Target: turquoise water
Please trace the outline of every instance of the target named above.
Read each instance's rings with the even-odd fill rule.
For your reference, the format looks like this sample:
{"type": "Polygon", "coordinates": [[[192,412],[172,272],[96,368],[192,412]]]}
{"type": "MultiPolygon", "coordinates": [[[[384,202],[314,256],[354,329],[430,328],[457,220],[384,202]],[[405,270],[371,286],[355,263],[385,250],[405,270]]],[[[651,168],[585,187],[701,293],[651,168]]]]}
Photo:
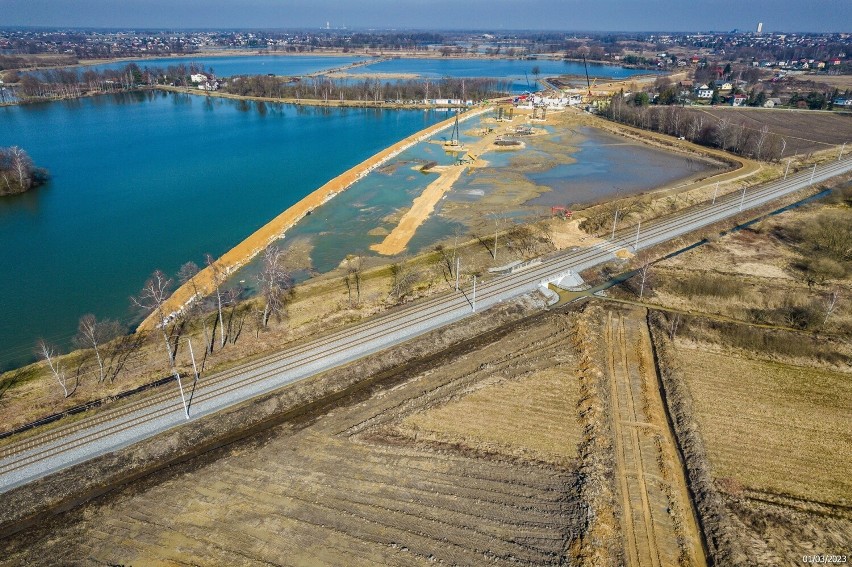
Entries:
{"type": "Polygon", "coordinates": [[[367,109],[322,109],[246,102],[196,96],[149,92],[0,108],[0,146],[18,145],[26,149],[38,165],[51,170],[50,184],[24,195],[0,200],[0,356],[0,369],[30,359],[33,342],[40,336],[67,346],[80,316],[87,312],[131,322],[128,297],[136,292],[155,268],[174,275],[182,263],[191,260],[201,264],[205,253],[220,255],[273,217],[328,180],[402,138],[446,117],[445,113],[367,109]]]}
{"type": "MultiPolygon", "coordinates": [[[[385,73],[415,73],[422,76],[434,78],[447,77],[491,77],[503,79],[521,79],[527,76],[531,82],[534,78],[532,71],[534,67],[539,67],[542,77],[566,74],[584,75],[585,71],[582,63],[558,60],[480,59],[435,58],[437,59],[394,59],[364,66],[359,72],[367,73],[371,71],[385,73]]],[[[590,77],[622,78],[640,74],[648,74],[647,70],[626,69],[622,67],[589,63],[588,67],[590,77]]]]}
{"type": "Polygon", "coordinates": [[[339,67],[364,60],[364,57],[350,56],[319,56],[301,55],[297,56],[254,55],[248,56],[182,57],[127,61],[79,67],[81,71],[91,69],[102,71],[107,69],[114,70],[122,69],[131,62],[135,62],[140,68],[166,67],[184,64],[188,68],[193,63],[208,69],[212,68],[216,75],[223,77],[244,74],[269,74],[292,76],[310,74],[320,71],[339,67]]]}
{"type": "MultiPolygon", "coordinates": [[[[534,67],[539,67],[542,77],[567,74],[584,75],[585,71],[582,63],[565,61],[504,59],[475,59],[438,58],[434,59],[394,59],[352,69],[352,73],[411,73],[427,78],[458,77],[485,77],[511,81],[513,92],[535,87],[535,77],[532,72],[534,67]]],[[[164,67],[182,64],[188,66],[194,63],[214,70],[217,75],[222,77],[243,74],[303,75],[339,67],[366,59],[358,56],[314,56],[258,55],[253,56],[181,57],[134,61],[141,67],[164,67]]],[[[621,78],[650,73],[646,70],[627,69],[619,66],[588,63],[589,75],[593,77],[621,78]]],[[[79,69],[122,69],[129,62],[118,62],[84,67],[79,69]]]]}

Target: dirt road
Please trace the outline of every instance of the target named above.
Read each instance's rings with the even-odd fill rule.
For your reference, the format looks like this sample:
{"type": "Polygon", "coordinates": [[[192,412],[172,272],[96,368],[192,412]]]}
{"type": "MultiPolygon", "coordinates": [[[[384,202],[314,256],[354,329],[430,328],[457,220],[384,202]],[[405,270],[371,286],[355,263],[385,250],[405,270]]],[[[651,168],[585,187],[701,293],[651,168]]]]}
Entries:
{"type": "Polygon", "coordinates": [[[608,312],[605,327],[607,366],[613,412],[611,416],[616,467],[616,478],[622,511],[621,518],[626,564],[634,566],[706,565],[698,527],[693,512],[681,466],[665,414],[656,376],[644,309],[608,312]]]}

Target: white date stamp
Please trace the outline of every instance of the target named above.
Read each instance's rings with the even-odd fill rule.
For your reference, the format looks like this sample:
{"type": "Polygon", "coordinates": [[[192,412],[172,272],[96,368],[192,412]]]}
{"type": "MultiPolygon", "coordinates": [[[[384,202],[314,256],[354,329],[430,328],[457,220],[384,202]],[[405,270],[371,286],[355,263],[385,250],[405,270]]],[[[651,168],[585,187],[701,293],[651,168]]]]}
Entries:
{"type": "Polygon", "coordinates": [[[808,564],[843,564],[847,563],[847,555],[818,554],[802,555],[802,562],[808,564]]]}

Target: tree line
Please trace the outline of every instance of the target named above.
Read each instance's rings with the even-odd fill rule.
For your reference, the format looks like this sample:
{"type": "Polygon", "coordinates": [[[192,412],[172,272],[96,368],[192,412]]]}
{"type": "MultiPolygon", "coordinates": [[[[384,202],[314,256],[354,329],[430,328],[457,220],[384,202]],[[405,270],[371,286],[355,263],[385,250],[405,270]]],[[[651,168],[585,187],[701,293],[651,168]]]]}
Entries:
{"type": "Polygon", "coordinates": [[[613,95],[608,106],[600,112],[603,116],[613,121],[686,139],[699,144],[720,149],[759,160],[772,161],[780,159],[786,150],[787,142],[785,138],[769,130],[768,125],[758,129],[750,128],[727,117],[717,118],[702,112],[696,112],[680,106],[649,106],[646,93],[638,93],[633,97],[626,98],[620,94],[613,95]]]}
{"type": "Polygon", "coordinates": [[[230,344],[235,344],[248,326],[253,326],[256,338],[274,320],[280,321],[285,318],[287,305],[293,288],[293,279],[287,267],[284,251],[273,245],[266,249],[257,278],[258,301],[247,301],[243,285],[227,283],[227,275],[208,253],[204,261],[212,271],[214,290],[208,295],[202,294],[195,280],[201,270],[195,262],[184,263],[174,278],[159,270],[154,271],[137,294],[130,298],[131,308],[154,322],[154,330],[129,333],[127,327],[116,320],[98,318],[92,313],[81,316],[72,344],[82,352],[81,356],[62,359],[59,347],[42,339],[36,342],[35,354],[45,362],[50,375],[67,398],[73,395],[85,376],[94,376],[98,384],[111,383],[143,356],[142,347],[154,340],[161,341],[165,368],[180,381],[182,376],[176,360],[181,346],[191,350],[194,362],[198,353],[197,372],[203,372],[208,356],[230,344]],[[177,284],[189,286],[193,293],[186,307],[177,315],[166,311],[166,303],[177,284]],[[204,343],[192,348],[190,335],[193,330],[200,331],[204,343]]]}
{"type": "MultiPolygon", "coordinates": [[[[325,100],[359,100],[377,102],[388,100],[407,101],[446,98],[469,100],[480,100],[503,95],[510,91],[511,81],[482,78],[453,78],[414,80],[401,80],[390,82],[374,79],[359,81],[321,77],[305,79],[290,79],[265,75],[234,76],[223,83],[222,91],[244,96],[325,100]]],[[[91,94],[121,92],[157,85],[192,86],[190,75],[198,73],[213,75],[214,69],[195,64],[140,68],[135,62],[121,68],[100,70],[57,69],[28,73],[10,72],[7,76],[8,82],[17,84],[16,94],[22,99],[55,98],[73,98],[91,94]]]]}
{"type": "Polygon", "coordinates": [[[391,101],[421,101],[425,99],[442,99],[481,100],[503,95],[509,91],[509,82],[490,79],[475,79],[445,78],[437,80],[400,80],[393,82],[371,79],[356,82],[320,77],[294,81],[289,81],[276,77],[256,75],[232,77],[222,90],[231,94],[272,98],[309,99],[329,101],[340,100],[359,100],[376,102],[391,101]]]}

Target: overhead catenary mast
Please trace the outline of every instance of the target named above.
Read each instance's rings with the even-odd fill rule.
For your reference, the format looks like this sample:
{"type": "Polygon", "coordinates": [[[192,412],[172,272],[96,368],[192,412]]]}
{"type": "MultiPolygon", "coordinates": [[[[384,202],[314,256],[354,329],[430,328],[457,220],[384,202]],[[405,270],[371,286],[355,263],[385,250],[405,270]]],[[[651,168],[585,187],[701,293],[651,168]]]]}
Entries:
{"type": "Polygon", "coordinates": [[[588,92],[588,96],[591,97],[592,95],[591,87],[589,77],[587,64],[585,55],[583,55],[583,61],[585,70],[585,74],[587,83],[588,92]]]}

